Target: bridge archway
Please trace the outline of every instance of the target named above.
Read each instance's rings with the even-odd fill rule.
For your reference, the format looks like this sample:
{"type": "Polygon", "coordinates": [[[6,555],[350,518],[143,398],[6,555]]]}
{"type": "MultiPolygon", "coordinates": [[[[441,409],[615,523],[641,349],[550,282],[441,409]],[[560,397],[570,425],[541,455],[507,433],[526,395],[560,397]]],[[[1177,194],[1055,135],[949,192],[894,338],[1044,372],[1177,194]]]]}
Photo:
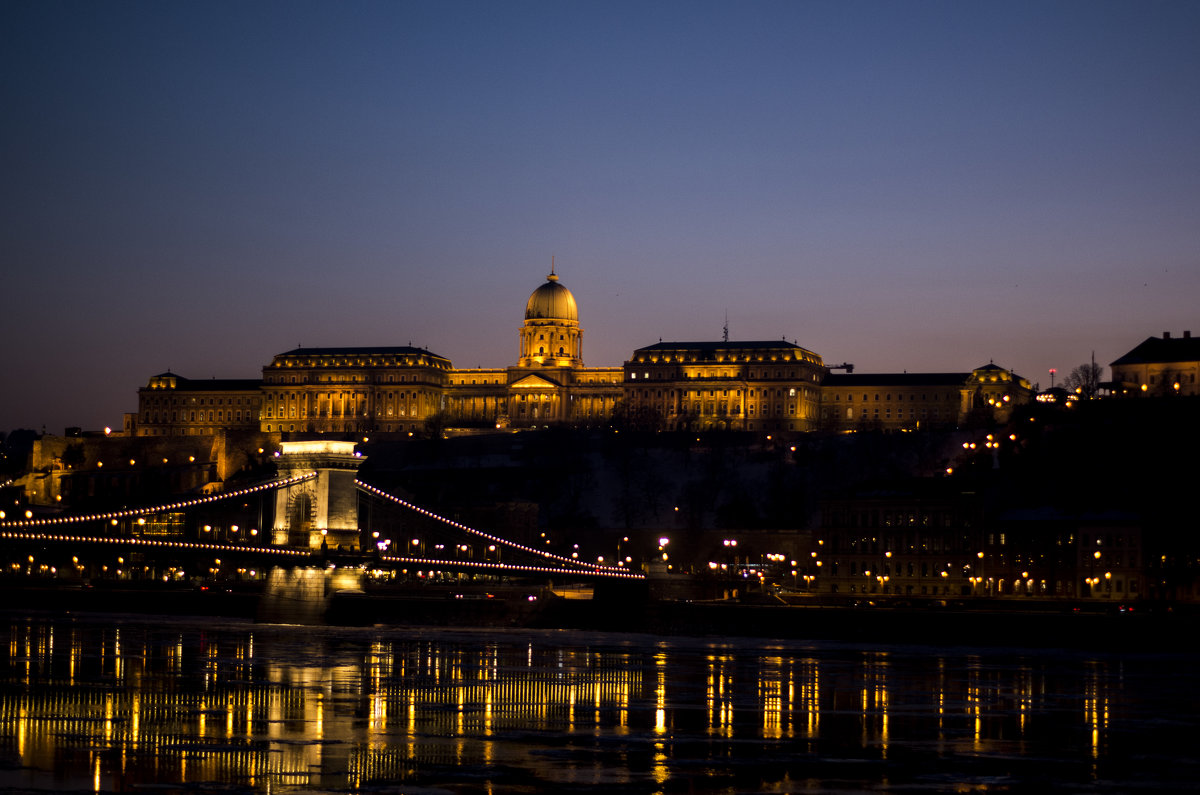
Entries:
{"type": "Polygon", "coordinates": [[[284,478],[315,471],[316,479],[291,484],[277,490],[273,538],[276,545],[318,550],[324,548],[350,550],[360,550],[360,536],[358,520],[358,497],[355,482],[356,471],[364,458],[354,450],[354,442],[322,441],[282,442],[277,460],[279,475],[284,478]]]}
{"type": "MultiPolygon", "coordinates": [[[[287,509],[287,546],[307,548],[312,546],[312,534],[316,528],[315,521],[315,507],[311,490],[298,491],[291,496],[287,509]]],[[[318,539],[317,545],[321,544],[318,539]]]]}

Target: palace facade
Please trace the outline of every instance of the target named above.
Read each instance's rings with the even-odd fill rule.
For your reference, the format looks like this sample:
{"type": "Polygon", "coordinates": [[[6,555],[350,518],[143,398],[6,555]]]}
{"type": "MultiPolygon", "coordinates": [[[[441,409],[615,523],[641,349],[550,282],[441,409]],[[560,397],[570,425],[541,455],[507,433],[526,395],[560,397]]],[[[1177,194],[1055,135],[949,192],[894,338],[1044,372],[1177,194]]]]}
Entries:
{"type": "Polygon", "coordinates": [[[642,427],[669,430],[727,429],[765,432],[953,427],[980,410],[1003,422],[1012,407],[1030,401],[1034,392],[1026,380],[992,363],[963,373],[879,374],[831,373],[818,354],[787,341],[661,342],[637,349],[622,367],[587,367],[582,356],[583,333],[574,296],[553,271],[527,300],[515,364],[504,368],[457,369],[448,359],[418,347],[297,348],[277,355],[263,368],[261,380],[192,380],[169,372],[156,375],[139,392],[138,413],[125,416],[128,436],[186,436],[238,430],[266,433],[415,433],[431,427],[516,428],[599,425],[619,418],[642,427]]]}

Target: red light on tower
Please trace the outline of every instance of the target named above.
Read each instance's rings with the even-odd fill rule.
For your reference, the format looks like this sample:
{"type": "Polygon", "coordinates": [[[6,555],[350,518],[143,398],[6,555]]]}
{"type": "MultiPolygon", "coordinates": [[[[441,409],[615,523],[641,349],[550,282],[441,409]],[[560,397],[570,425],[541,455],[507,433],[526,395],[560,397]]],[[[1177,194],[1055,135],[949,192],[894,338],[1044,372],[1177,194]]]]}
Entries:
{"type": "Polygon", "coordinates": [[[1056,368],[1049,368],[1049,374],[1051,378],[1051,388],[1055,387],[1054,386],[1054,377],[1057,371],[1056,368]]]}

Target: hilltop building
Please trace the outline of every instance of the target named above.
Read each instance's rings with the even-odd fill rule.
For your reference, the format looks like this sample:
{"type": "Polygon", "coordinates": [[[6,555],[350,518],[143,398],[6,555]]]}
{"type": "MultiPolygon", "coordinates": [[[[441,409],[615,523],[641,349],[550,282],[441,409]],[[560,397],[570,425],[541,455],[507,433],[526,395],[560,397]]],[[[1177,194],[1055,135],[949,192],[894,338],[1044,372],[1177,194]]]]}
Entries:
{"type": "Polygon", "coordinates": [[[624,366],[625,400],[631,410],[657,419],[660,426],[669,430],[703,427],[746,430],[810,430],[816,427],[821,395],[821,381],[827,372],[819,355],[786,341],[758,342],[664,342],[638,349],[624,366]]]}
{"type": "Polygon", "coordinates": [[[253,379],[226,379],[192,380],[168,371],[151,377],[147,385],[139,390],[139,411],[137,415],[125,415],[125,428],[127,435],[152,436],[206,435],[225,430],[258,430],[263,400],[261,381],[253,379]]]}
{"type": "Polygon", "coordinates": [[[1111,364],[1113,392],[1115,396],[1132,396],[1144,394],[1153,396],[1176,395],[1200,395],[1197,379],[1200,372],[1200,339],[1192,338],[1190,331],[1184,331],[1182,337],[1173,338],[1170,332],[1164,332],[1162,337],[1150,337],[1111,364]]]}
{"type": "Polygon", "coordinates": [[[985,412],[1000,422],[1007,422],[1013,407],[1028,402],[1034,393],[1028,380],[992,363],[968,372],[946,373],[894,373],[874,374],[830,373],[822,384],[822,417],[825,428],[841,430],[875,426],[887,429],[908,429],[955,426],[964,422],[975,412],[985,412]]]}
{"type": "Polygon", "coordinates": [[[515,365],[501,368],[458,369],[447,359],[422,347],[297,348],[277,355],[263,369],[261,380],[192,380],[169,372],[156,375],[139,392],[138,412],[126,416],[127,436],[189,436],[231,430],[267,433],[414,433],[434,424],[441,427],[518,428],[560,424],[587,426],[609,422],[618,415],[647,427],[671,430],[712,428],[749,431],[896,430],[955,426],[980,410],[1003,422],[1010,408],[1032,399],[1028,381],[992,363],[963,373],[832,374],[818,354],[788,341],[661,342],[637,349],[622,367],[587,367],[583,358],[583,335],[576,300],[553,270],[526,302],[515,365]]]}

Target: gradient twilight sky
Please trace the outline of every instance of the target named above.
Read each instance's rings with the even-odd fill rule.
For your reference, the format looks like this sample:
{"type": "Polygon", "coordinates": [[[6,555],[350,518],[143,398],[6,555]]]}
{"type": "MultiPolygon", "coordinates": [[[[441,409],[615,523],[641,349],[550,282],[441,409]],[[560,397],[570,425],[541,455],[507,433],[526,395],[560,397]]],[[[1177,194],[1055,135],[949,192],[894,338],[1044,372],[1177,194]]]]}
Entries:
{"type": "Polygon", "coordinates": [[[9,0],[0,5],[0,165],[3,374],[0,429],[118,426],[149,376],[168,369],[191,378],[256,378],[274,354],[297,346],[419,345],[466,367],[514,364],[525,301],[549,271],[551,258],[578,302],[588,365],[620,365],[635,348],[664,340],[720,339],[727,311],[732,340],[792,339],[832,363],[853,362],[859,371],[965,371],[992,360],[1046,386],[1050,366],[1064,374],[1094,354],[1105,365],[1151,335],[1200,327],[1200,2],[923,2],[489,2],[68,2],[9,0]]]}

